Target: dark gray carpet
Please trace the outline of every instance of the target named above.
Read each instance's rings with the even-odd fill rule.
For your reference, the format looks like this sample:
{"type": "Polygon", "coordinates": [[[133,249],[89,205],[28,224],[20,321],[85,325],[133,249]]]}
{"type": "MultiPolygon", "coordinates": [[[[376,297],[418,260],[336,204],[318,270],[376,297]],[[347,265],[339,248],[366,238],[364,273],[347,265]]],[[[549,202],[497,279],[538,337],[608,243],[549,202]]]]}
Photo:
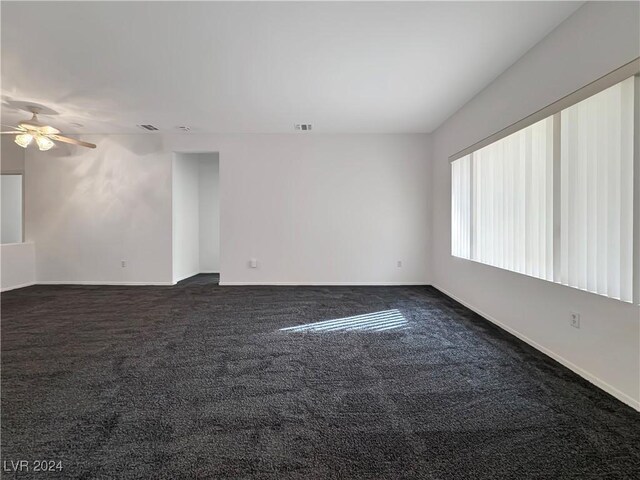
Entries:
{"type": "Polygon", "coordinates": [[[540,353],[502,331],[430,287],[218,287],[216,276],[193,278],[173,287],[34,286],[2,295],[2,460],[62,460],[64,471],[58,474],[4,473],[3,478],[110,478],[145,479],[219,478],[312,479],[330,478],[521,479],[610,479],[640,478],[640,415],[540,353]],[[398,310],[404,319],[383,330],[378,315],[369,330],[328,329],[304,332],[279,329],[345,317],[398,310]]]}

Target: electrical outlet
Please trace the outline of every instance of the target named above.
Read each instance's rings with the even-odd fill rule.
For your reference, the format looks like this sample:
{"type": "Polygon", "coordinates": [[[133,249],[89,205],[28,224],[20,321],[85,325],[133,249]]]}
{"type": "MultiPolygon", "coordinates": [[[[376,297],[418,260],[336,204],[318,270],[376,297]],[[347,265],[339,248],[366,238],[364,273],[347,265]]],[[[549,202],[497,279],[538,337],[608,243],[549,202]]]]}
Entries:
{"type": "Polygon", "coordinates": [[[257,260],[255,258],[251,258],[253,259],[250,259],[249,266],[252,268],[257,268],[257,260]]]}
{"type": "Polygon", "coordinates": [[[403,261],[399,260],[397,262],[397,267],[400,268],[402,267],[402,262],[403,261]]]}
{"type": "Polygon", "coordinates": [[[570,325],[575,328],[580,328],[580,314],[575,312],[571,312],[570,317],[570,325]]]}
{"type": "Polygon", "coordinates": [[[124,261],[121,261],[121,266],[122,268],[126,268],[126,261],[122,260],[124,261]]]}

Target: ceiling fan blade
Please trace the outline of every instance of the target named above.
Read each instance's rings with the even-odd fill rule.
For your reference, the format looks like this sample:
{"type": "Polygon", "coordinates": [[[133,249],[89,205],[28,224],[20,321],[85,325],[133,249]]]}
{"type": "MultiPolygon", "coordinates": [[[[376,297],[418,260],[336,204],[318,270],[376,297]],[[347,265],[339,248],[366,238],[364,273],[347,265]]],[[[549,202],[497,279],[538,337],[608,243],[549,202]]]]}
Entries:
{"type": "Polygon", "coordinates": [[[19,131],[7,131],[3,132],[0,132],[0,134],[11,134],[16,135],[24,133],[25,132],[19,131]]]}
{"type": "Polygon", "coordinates": [[[59,130],[53,127],[46,125],[39,128],[39,132],[44,135],[50,135],[59,134],[60,132],[59,130]]]}
{"type": "Polygon", "coordinates": [[[76,145],[83,146],[89,148],[96,148],[96,145],[91,143],[86,142],[59,135],[49,135],[47,136],[53,140],[76,145]]]}

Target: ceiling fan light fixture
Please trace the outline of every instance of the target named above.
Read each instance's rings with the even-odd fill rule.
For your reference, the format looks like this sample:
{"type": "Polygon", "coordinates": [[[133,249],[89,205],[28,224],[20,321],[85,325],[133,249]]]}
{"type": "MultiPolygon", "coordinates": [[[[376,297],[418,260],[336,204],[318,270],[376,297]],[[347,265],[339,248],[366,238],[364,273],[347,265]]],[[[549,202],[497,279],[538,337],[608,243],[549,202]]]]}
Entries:
{"type": "Polygon", "coordinates": [[[34,137],[30,134],[26,133],[25,134],[21,134],[16,136],[14,142],[23,148],[27,148],[28,145],[32,142],[33,138],[34,137]]]}
{"type": "Polygon", "coordinates": [[[51,126],[39,122],[37,118],[37,113],[34,109],[33,117],[30,121],[21,122],[9,132],[0,132],[6,134],[17,135],[14,139],[15,143],[26,149],[32,142],[35,138],[38,147],[40,151],[46,151],[56,146],[56,142],[61,142],[80,146],[95,149],[97,145],[61,135],[59,130],[51,126]]]}
{"type": "Polygon", "coordinates": [[[47,137],[38,135],[36,138],[36,142],[40,151],[46,151],[52,148],[55,144],[52,140],[47,137]]]}

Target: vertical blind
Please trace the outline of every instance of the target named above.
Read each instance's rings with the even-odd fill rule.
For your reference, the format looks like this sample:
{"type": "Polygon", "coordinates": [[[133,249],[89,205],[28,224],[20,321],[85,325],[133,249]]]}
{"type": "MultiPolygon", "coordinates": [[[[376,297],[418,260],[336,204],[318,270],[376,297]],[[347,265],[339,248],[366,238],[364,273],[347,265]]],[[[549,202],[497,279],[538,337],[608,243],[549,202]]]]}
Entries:
{"type": "Polygon", "coordinates": [[[553,241],[552,210],[551,200],[553,190],[552,175],[553,166],[552,121],[550,117],[472,153],[473,173],[473,230],[476,234],[473,249],[473,258],[479,262],[537,277],[551,280],[553,271],[552,245],[553,241]]]}
{"type": "Polygon", "coordinates": [[[470,182],[471,178],[470,165],[471,165],[470,156],[465,156],[452,164],[452,220],[451,224],[452,228],[452,254],[459,257],[466,258],[470,258],[471,238],[471,223],[470,219],[471,199],[470,182]]]}
{"type": "Polygon", "coordinates": [[[632,77],[561,112],[561,270],[560,283],[627,301],[632,301],[633,225],[633,107],[634,81],[632,77]]]}
{"type": "Polygon", "coordinates": [[[632,77],[570,107],[452,162],[452,255],[627,301],[632,301],[633,223],[634,79],[632,77]]]}

